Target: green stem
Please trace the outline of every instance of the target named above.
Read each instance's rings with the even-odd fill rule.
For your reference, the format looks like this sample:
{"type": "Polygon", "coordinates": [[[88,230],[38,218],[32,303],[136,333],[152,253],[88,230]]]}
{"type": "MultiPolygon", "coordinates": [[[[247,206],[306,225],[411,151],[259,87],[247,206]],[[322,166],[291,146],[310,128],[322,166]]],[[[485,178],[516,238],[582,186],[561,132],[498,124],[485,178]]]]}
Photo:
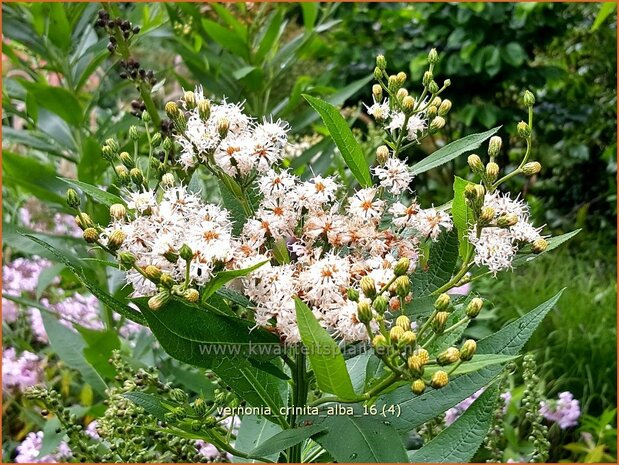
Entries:
{"type": "Polygon", "coordinates": [[[267,463],[276,463],[264,457],[255,456],[245,453],[236,449],[228,444],[225,439],[220,437],[215,431],[209,431],[209,441],[219,448],[235,456],[247,459],[251,459],[256,460],[267,463]]]}
{"type": "MultiPolygon", "coordinates": [[[[302,348],[297,351],[294,364],[291,365],[291,371],[293,379],[293,402],[292,409],[288,417],[288,422],[291,428],[295,428],[297,419],[296,411],[297,407],[304,407],[307,402],[307,395],[308,387],[306,377],[306,363],[305,354],[302,348]]],[[[288,463],[301,463],[302,444],[297,444],[290,447],[287,452],[288,463]]]]}

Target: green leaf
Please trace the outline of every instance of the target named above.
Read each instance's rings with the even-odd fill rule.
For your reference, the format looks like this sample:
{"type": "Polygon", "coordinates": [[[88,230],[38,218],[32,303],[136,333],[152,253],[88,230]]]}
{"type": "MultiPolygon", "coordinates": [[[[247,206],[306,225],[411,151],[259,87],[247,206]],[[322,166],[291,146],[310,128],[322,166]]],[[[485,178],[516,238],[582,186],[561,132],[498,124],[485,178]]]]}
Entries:
{"type": "Polygon", "coordinates": [[[352,384],[355,391],[362,393],[364,389],[366,377],[366,370],[373,351],[369,350],[352,358],[346,360],[347,370],[351,379],[352,384]]]}
{"type": "Polygon", "coordinates": [[[450,230],[442,233],[436,242],[432,244],[428,264],[428,271],[418,270],[412,276],[413,295],[419,297],[428,295],[448,282],[451,278],[457,262],[458,256],[458,233],[454,230],[450,230]]]}
{"type": "Polygon", "coordinates": [[[400,437],[393,427],[381,418],[366,416],[357,417],[349,416],[335,415],[326,417],[320,424],[325,425],[328,429],[326,433],[318,435],[314,440],[326,449],[336,462],[343,463],[379,463],[408,462],[408,458],[400,437]]]}
{"type": "Polygon", "coordinates": [[[417,463],[469,463],[481,445],[489,430],[498,397],[498,389],[496,384],[491,387],[487,388],[457,420],[417,451],[409,453],[411,461],[417,463]]]}
{"type": "Polygon", "coordinates": [[[472,134],[455,141],[439,149],[413,166],[411,172],[416,176],[429,170],[442,165],[465,153],[476,149],[486,140],[495,134],[502,127],[500,126],[482,133],[472,134]]]}
{"type": "Polygon", "coordinates": [[[589,32],[594,32],[598,30],[601,25],[603,24],[607,17],[611,15],[616,8],[616,3],[612,2],[608,2],[602,4],[599,12],[589,32]]]}
{"type": "Polygon", "coordinates": [[[244,38],[235,31],[230,30],[211,20],[202,18],[202,25],[207,34],[220,46],[224,49],[246,59],[248,58],[248,47],[244,40],[244,38]]]}
{"type": "Polygon", "coordinates": [[[45,311],[41,311],[41,315],[45,329],[47,335],[52,348],[59,358],[65,362],[67,366],[79,372],[85,381],[92,386],[93,390],[102,395],[104,395],[107,386],[101,377],[93,367],[88,363],[83,354],[83,351],[86,346],[85,342],[79,334],[61,324],[55,316],[45,311]]]}
{"type": "Polygon", "coordinates": [[[153,395],[142,392],[136,391],[134,392],[126,392],[123,396],[142,408],[148,413],[152,415],[160,421],[168,422],[165,416],[170,410],[166,408],[160,399],[153,395]]]}
{"type": "Polygon", "coordinates": [[[322,391],[334,394],[345,400],[357,398],[347,371],[345,361],[338,345],[320,324],[308,306],[297,297],[295,302],[297,322],[301,338],[308,351],[308,357],[316,378],[318,386],[322,391]]]}
{"type": "Polygon", "coordinates": [[[206,301],[222,287],[233,279],[245,276],[267,263],[267,261],[263,261],[259,263],[244,269],[220,271],[203,287],[202,301],[206,301]]]}
{"type": "MultiPolygon", "coordinates": [[[[489,354],[475,354],[471,360],[463,363],[450,375],[453,377],[464,374],[473,372],[492,365],[503,364],[515,360],[519,356],[511,355],[489,354]]],[[[444,370],[444,367],[434,365],[426,367],[425,374],[431,375],[440,370],[444,370]]]]}
{"type": "Polygon", "coordinates": [[[97,202],[109,207],[114,204],[120,204],[125,205],[125,202],[119,197],[115,195],[98,188],[98,187],[76,180],[58,177],[58,179],[75,188],[80,190],[91,197],[97,202]]]}
{"type": "Polygon", "coordinates": [[[510,42],[503,48],[502,59],[507,63],[514,67],[518,67],[523,64],[527,57],[526,52],[520,44],[516,42],[510,42]]]}
{"type": "MultiPolygon", "coordinates": [[[[494,365],[459,376],[450,382],[446,387],[437,390],[431,389],[418,396],[412,396],[409,386],[404,386],[386,395],[379,398],[376,405],[379,411],[385,406],[399,405],[401,410],[401,416],[391,418],[391,422],[398,431],[408,431],[430,420],[468,397],[481,388],[491,383],[502,372],[502,366],[494,365]]],[[[477,348],[477,354],[493,354],[514,356],[518,354],[544,317],[555,305],[563,291],[559,293],[530,312],[489,337],[479,341],[477,348]]]]}
{"type": "Polygon", "coordinates": [[[303,18],[304,26],[307,31],[311,31],[315,25],[319,10],[319,3],[311,2],[304,2],[300,3],[303,13],[303,18]]]}
{"type": "Polygon", "coordinates": [[[43,84],[23,83],[28,92],[32,93],[39,107],[44,108],[57,115],[72,126],[77,126],[81,125],[83,118],[83,111],[81,106],[74,94],[63,88],[59,87],[54,87],[43,84]]]}
{"type": "Polygon", "coordinates": [[[468,184],[474,184],[457,176],[456,175],[453,187],[454,195],[451,210],[454,225],[457,231],[459,246],[459,255],[462,260],[465,260],[469,253],[471,245],[468,239],[468,232],[473,220],[472,211],[466,202],[464,195],[464,190],[468,184]]]}
{"type": "Polygon", "coordinates": [[[299,443],[317,434],[327,430],[327,426],[323,424],[316,424],[310,426],[295,428],[282,431],[278,433],[251,451],[250,455],[268,457],[273,455],[299,443]]]}
{"type": "Polygon", "coordinates": [[[541,256],[558,247],[580,233],[581,229],[577,229],[577,230],[547,239],[548,245],[545,251],[536,255],[530,251],[530,246],[525,246],[516,256],[511,265],[515,267],[525,264],[541,256]]]}
{"type": "Polygon", "coordinates": [[[102,331],[94,330],[77,325],[74,325],[76,330],[80,333],[87,345],[83,351],[84,356],[86,359],[100,375],[106,379],[113,379],[117,373],[113,367],[109,362],[109,360],[114,350],[120,349],[121,345],[117,332],[114,330],[106,330],[102,331]]]}
{"type": "Polygon", "coordinates": [[[87,289],[105,305],[126,318],[136,323],[144,325],[146,321],[140,313],[119,301],[108,293],[100,289],[97,284],[89,280],[81,269],[73,265],[73,263],[58,250],[40,239],[32,235],[24,235],[28,238],[41,246],[53,254],[60,262],[65,264],[66,266],[87,289]]]}
{"type": "Polygon", "coordinates": [[[234,359],[249,357],[262,359],[272,358],[280,347],[279,339],[274,335],[262,329],[252,329],[251,323],[241,319],[220,315],[186,303],[179,299],[174,299],[158,311],[149,310],[146,297],[135,300],[153,333],[167,353],[178,360],[199,367],[210,368],[218,358],[230,358],[234,359]]]}
{"type": "Polygon", "coordinates": [[[366,187],[372,185],[372,181],[369,167],[366,161],[361,147],[355,138],[346,121],[334,106],[324,101],[306,94],[302,95],[308,102],[320,115],[330,134],[341,153],[346,163],[355,177],[359,182],[361,186],[366,187]]]}
{"type": "Polygon", "coordinates": [[[268,25],[264,31],[264,35],[262,36],[258,50],[255,55],[257,62],[262,62],[268,54],[274,54],[277,49],[277,42],[285,28],[284,18],[282,9],[274,12],[270,20],[268,25]]]}
{"type": "MultiPolygon", "coordinates": [[[[243,417],[235,443],[235,449],[254,455],[259,455],[271,460],[276,461],[278,456],[278,452],[272,453],[255,454],[251,451],[258,447],[270,438],[282,431],[281,427],[271,422],[264,418],[251,415],[247,415],[243,417]]],[[[258,461],[235,456],[234,461],[244,463],[255,463],[258,461]]]]}

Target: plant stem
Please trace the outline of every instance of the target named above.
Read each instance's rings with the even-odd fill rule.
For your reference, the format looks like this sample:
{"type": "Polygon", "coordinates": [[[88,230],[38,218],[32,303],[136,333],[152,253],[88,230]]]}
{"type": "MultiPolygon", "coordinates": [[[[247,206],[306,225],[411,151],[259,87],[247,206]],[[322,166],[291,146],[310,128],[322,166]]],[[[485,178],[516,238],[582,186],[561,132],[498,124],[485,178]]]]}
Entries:
{"type": "MultiPolygon", "coordinates": [[[[291,428],[296,427],[297,416],[296,411],[297,407],[305,407],[307,400],[307,391],[308,387],[306,377],[306,363],[305,354],[302,348],[297,350],[294,365],[291,365],[291,370],[293,381],[293,402],[292,409],[288,417],[288,422],[291,428]]],[[[290,447],[287,452],[288,463],[301,463],[301,458],[302,444],[300,443],[290,447]]]]}

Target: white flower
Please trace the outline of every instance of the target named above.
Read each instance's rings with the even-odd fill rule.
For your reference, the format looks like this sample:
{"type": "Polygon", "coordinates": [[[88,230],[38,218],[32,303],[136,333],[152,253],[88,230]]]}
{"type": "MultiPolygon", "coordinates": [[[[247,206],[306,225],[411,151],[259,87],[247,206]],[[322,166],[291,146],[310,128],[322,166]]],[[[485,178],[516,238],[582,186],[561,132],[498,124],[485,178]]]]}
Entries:
{"type": "Polygon", "coordinates": [[[259,191],[265,196],[279,196],[284,195],[292,189],[295,185],[297,178],[289,173],[287,170],[277,171],[269,169],[257,180],[259,191]]]}
{"type": "Polygon", "coordinates": [[[415,218],[415,228],[424,236],[430,237],[432,240],[436,240],[441,232],[441,228],[448,231],[452,230],[453,224],[448,214],[443,211],[439,211],[433,208],[425,209],[419,211],[415,218]]]}
{"type": "Polygon", "coordinates": [[[255,137],[259,140],[265,140],[276,147],[283,148],[287,142],[287,133],[290,128],[287,122],[279,120],[275,122],[269,121],[265,119],[262,124],[256,125],[254,132],[255,137]]]}
{"type": "Polygon", "coordinates": [[[299,281],[305,293],[305,298],[309,301],[318,306],[328,303],[341,301],[350,281],[350,267],[348,259],[336,256],[332,253],[328,253],[322,258],[314,262],[304,271],[300,273],[299,281]]]}
{"type": "Polygon", "coordinates": [[[300,200],[308,209],[313,210],[322,206],[322,205],[335,199],[335,194],[340,186],[332,177],[324,177],[318,175],[298,186],[298,193],[300,200]]]}
{"type": "Polygon", "coordinates": [[[410,117],[407,123],[407,134],[406,138],[411,141],[418,141],[418,137],[427,129],[427,120],[422,112],[411,116],[410,117]]]}
{"type": "Polygon", "coordinates": [[[377,192],[377,188],[367,188],[357,191],[351,200],[348,209],[351,214],[363,220],[378,220],[382,214],[384,208],[385,202],[379,199],[375,199],[377,192]]]}
{"type": "Polygon", "coordinates": [[[133,192],[129,194],[129,200],[127,204],[128,208],[135,210],[140,213],[143,213],[147,211],[156,206],[156,202],[155,197],[153,191],[148,191],[144,192],[133,192]]]}
{"type": "Polygon", "coordinates": [[[364,104],[366,107],[368,115],[372,116],[375,120],[384,121],[389,117],[390,113],[389,105],[387,99],[383,100],[383,102],[377,102],[373,96],[374,102],[370,107],[364,104]]]}
{"type": "Polygon", "coordinates": [[[415,224],[414,220],[416,216],[419,212],[420,208],[416,201],[412,201],[410,205],[406,206],[400,202],[393,203],[389,209],[389,211],[393,216],[392,222],[396,227],[401,228],[411,227],[415,224]]]}
{"type": "Polygon", "coordinates": [[[514,246],[512,236],[509,230],[500,228],[483,228],[479,239],[475,232],[471,231],[469,235],[469,241],[475,246],[475,264],[478,266],[487,266],[492,273],[496,274],[497,272],[511,267],[512,260],[517,251],[517,247],[514,246]]]}
{"type": "Polygon", "coordinates": [[[374,170],[375,175],[380,179],[380,185],[385,188],[391,193],[395,195],[401,194],[403,192],[408,188],[413,178],[413,176],[404,162],[396,158],[389,158],[383,167],[377,166],[374,170]]]}

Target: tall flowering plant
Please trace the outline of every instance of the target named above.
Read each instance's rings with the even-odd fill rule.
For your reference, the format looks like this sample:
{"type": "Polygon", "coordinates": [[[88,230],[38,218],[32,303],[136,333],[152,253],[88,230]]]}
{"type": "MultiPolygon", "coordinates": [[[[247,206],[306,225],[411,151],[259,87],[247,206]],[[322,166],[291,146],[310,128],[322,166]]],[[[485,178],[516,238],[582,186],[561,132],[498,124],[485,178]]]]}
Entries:
{"type": "Polygon", "coordinates": [[[532,157],[534,96],[526,91],[523,100],[529,121],[518,123],[517,134],[527,145],[520,163],[507,172],[500,165],[502,146],[498,128],[450,142],[410,167],[400,155],[442,129],[452,105],[444,96],[451,82],[437,83],[433,71],[439,55],[432,49],[419,93],[410,89],[406,73],[388,74],[385,57],[377,57],[369,114],[383,130],[383,142],[371,156],[365,154],[337,108],[308,94],[305,98],[320,115],[353,177],[347,186],[338,176],[299,177],[284,167],[289,124],[266,117],[258,121],[244,113],[242,104],[208,98],[200,86],[165,105],[165,133],[153,128],[152,108],[142,114],[143,128],[131,127],[127,140],[107,139],[101,151],[112,167],[114,189],[105,190],[74,180],[66,196],[85,241],[108,254],[107,263],[122,270],[131,292],[128,304],[100,290],[72,262],[33,236],[68,266],[103,304],[135,323],[147,325],[171,357],[214,373],[232,392],[210,405],[196,400],[190,408],[181,392],[167,398],[140,392],[129,399],[165,422],[167,430],[184,437],[204,440],[240,458],[270,461],[470,461],[489,428],[498,396],[496,381],[506,363],[514,360],[538,324],[558,300],[559,294],[496,333],[480,341],[462,338],[466,327],[482,312],[484,297],[450,292],[482,276],[518,266],[559,245],[575,233],[549,239],[530,221],[527,203],[500,188],[510,177],[537,175],[542,167],[532,157]],[[452,202],[436,207],[413,195],[414,177],[467,154],[471,181],[455,177],[452,202]],[[431,421],[478,391],[482,392],[464,414],[415,451],[406,451],[401,436],[431,421]],[[221,203],[209,203],[191,180],[205,173],[218,183],[221,203]],[[109,207],[109,222],[99,223],[86,214],[79,192],[109,207]],[[220,423],[233,414],[243,419],[235,442],[223,437],[220,423]],[[262,432],[249,448],[243,437],[254,437],[258,430],[262,432]],[[472,154],[487,144],[486,155],[472,154]],[[139,141],[145,138],[147,150],[143,153],[139,141]]]}

